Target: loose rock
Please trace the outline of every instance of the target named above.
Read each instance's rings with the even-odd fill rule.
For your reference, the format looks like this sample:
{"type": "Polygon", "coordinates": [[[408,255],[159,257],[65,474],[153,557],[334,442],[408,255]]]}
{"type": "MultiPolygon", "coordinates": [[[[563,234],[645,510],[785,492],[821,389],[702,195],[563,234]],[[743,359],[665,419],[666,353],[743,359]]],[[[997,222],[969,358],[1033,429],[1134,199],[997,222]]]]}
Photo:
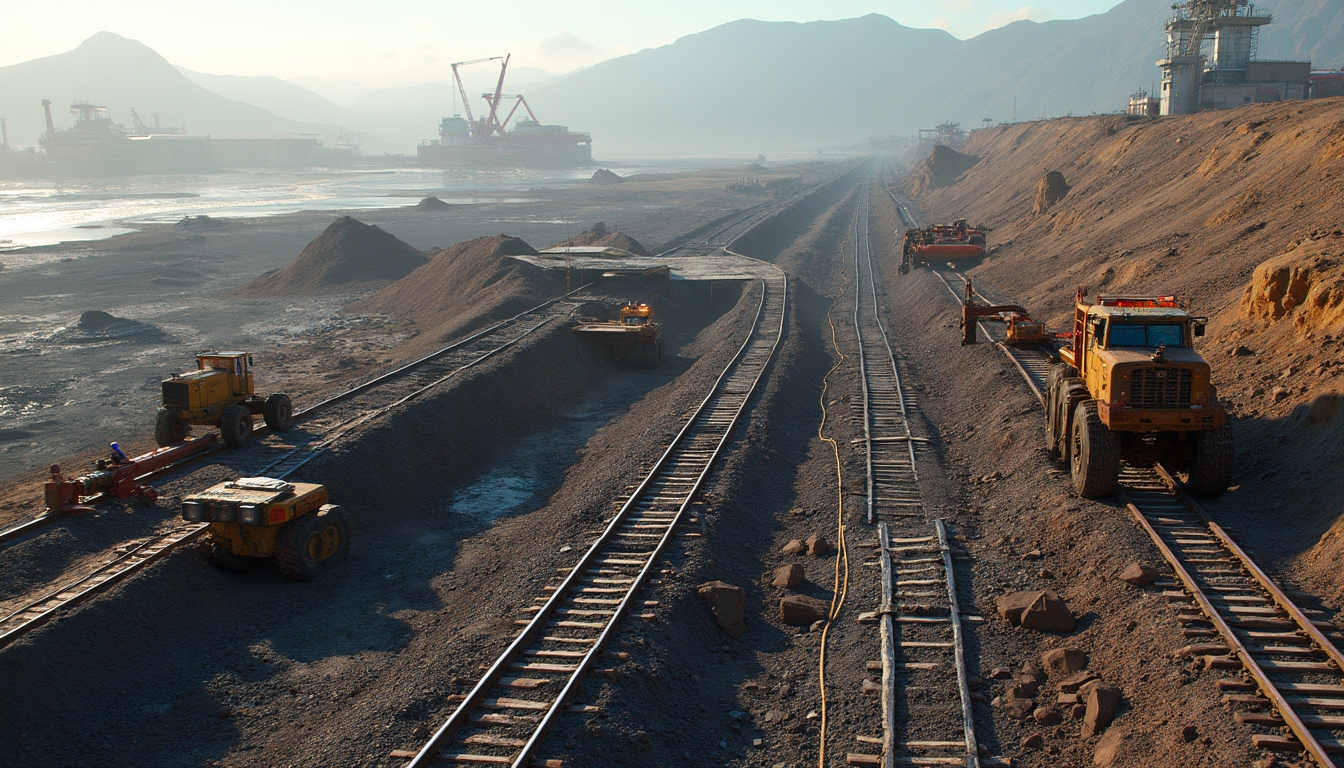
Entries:
{"type": "Polygon", "coordinates": [[[815,534],[807,539],[806,544],[808,554],[814,556],[819,556],[824,555],[831,551],[832,547],[825,537],[819,534],[815,534]]]}
{"type": "Polygon", "coordinates": [[[1120,579],[1134,586],[1143,587],[1147,586],[1154,582],[1159,576],[1159,572],[1149,566],[1138,563],[1133,563],[1126,568],[1120,575],[1120,579]]]}
{"type": "Polygon", "coordinates": [[[720,581],[714,581],[699,585],[697,592],[714,616],[717,624],[730,637],[738,637],[746,632],[745,619],[745,593],[743,589],[720,581]]]}
{"type": "Polygon", "coordinates": [[[1056,594],[1048,590],[1039,593],[1033,602],[1021,613],[1020,624],[1023,628],[1044,632],[1064,633],[1073,631],[1076,625],[1075,617],[1064,601],[1056,594]]]}
{"type": "Polygon", "coordinates": [[[1102,684],[1092,688],[1086,699],[1086,709],[1083,721],[1082,734],[1085,738],[1093,736],[1105,730],[1112,720],[1121,700],[1121,691],[1113,686],[1102,684]]]}
{"type": "Polygon", "coordinates": [[[1053,708],[1047,707],[1038,707],[1033,713],[1034,720],[1043,725],[1054,725],[1062,721],[1062,719],[1058,711],[1053,708]]]}
{"type": "Polygon", "coordinates": [[[1196,726],[1192,725],[1186,725],[1181,732],[1182,739],[1186,742],[1193,742],[1198,736],[1198,730],[1196,726]]]}
{"type": "Polygon", "coordinates": [[[802,595],[789,595],[780,600],[780,613],[781,619],[785,624],[796,625],[810,625],[818,621],[825,621],[829,612],[829,604],[816,598],[802,595]]]}
{"type": "Polygon", "coordinates": [[[1053,677],[1068,675],[1082,670],[1086,665],[1087,661],[1086,656],[1081,650],[1073,648],[1057,648],[1045,652],[1042,656],[1042,666],[1049,676],[1053,677]]]}
{"type": "Polygon", "coordinates": [[[772,585],[778,588],[793,589],[800,585],[804,580],[805,574],[804,567],[800,564],[795,563],[782,566],[776,569],[773,576],[772,585]]]}
{"type": "Polygon", "coordinates": [[[1034,749],[1038,748],[1044,744],[1044,734],[1036,732],[1029,735],[1023,739],[1022,746],[1025,749],[1034,749]]]}
{"type": "Polygon", "coordinates": [[[804,551],[806,547],[801,540],[795,539],[787,543],[782,550],[784,554],[792,555],[800,553],[804,551]]]}

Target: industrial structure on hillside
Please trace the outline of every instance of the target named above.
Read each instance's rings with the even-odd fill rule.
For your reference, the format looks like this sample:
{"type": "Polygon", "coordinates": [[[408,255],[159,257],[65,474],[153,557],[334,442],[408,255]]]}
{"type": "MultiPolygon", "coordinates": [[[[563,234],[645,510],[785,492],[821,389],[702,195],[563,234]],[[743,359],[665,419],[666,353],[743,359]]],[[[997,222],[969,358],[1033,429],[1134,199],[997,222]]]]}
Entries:
{"type": "Polygon", "coordinates": [[[1173,5],[1173,14],[1166,25],[1168,39],[1166,57],[1157,63],[1162,70],[1160,115],[1184,115],[1207,109],[1223,109],[1247,104],[1304,99],[1312,97],[1312,74],[1310,61],[1262,61],[1255,59],[1259,29],[1273,22],[1270,14],[1258,12],[1250,0],[1188,0],[1173,5]],[[1212,56],[1205,56],[1203,45],[1206,39],[1212,39],[1212,56]]]}
{"type": "Polygon", "coordinates": [[[42,99],[46,128],[38,143],[43,151],[10,151],[6,134],[0,154],[0,177],[29,177],[180,173],[201,173],[221,170],[351,166],[359,157],[357,148],[350,146],[325,146],[315,135],[219,138],[187,134],[185,128],[163,127],[157,114],[151,126],[132,108],[132,128],[113,122],[109,108],[89,102],[75,102],[70,109],[78,118],[69,129],[57,129],[49,100],[42,99]]]}
{"type": "Polygon", "coordinates": [[[566,126],[541,124],[522,95],[502,93],[510,55],[451,64],[453,75],[467,118],[456,115],[442,119],[439,130],[440,139],[423,142],[417,150],[420,165],[432,166],[482,168],[521,167],[570,168],[586,167],[591,164],[591,134],[570,132],[566,126]],[[501,61],[501,70],[495,91],[481,94],[489,109],[479,120],[473,116],[466,90],[458,71],[460,67],[496,60],[501,61]],[[530,119],[518,121],[510,132],[507,128],[521,106],[530,119]],[[506,99],[513,102],[506,116],[502,109],[506,99]]]}

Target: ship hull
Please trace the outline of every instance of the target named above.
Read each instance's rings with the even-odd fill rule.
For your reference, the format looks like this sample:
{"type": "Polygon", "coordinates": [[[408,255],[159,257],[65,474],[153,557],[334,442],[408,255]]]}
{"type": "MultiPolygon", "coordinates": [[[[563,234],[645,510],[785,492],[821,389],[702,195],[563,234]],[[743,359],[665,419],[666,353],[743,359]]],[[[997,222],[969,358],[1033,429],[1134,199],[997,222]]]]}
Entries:
{"type": "Polygon", "coordinates": [[[417,152],[420,165],[434,167],[475,168],[583,168],[592,165],[591,146],[588,142],[556,142],[494,141],[489,142],[454,144],[428,144],[419,146],[417,152]]]}

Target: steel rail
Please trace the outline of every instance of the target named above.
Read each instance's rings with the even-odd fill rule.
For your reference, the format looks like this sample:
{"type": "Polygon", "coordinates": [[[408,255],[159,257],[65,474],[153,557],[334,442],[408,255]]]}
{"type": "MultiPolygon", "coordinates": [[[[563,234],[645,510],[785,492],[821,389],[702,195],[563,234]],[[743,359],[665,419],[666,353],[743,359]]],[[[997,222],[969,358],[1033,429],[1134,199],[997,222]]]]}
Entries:
{"type": "Polygon", "coordinates": [[[966,764],[968,768],[980,768],[979,748],[974,728],[972,704],[965,662],[965,649],[959,602],[950,546],[948,539],[946,524],[942,518],[935,521],[939,548],[943,562],[948,591],[950,614],[959,691],[963,714],[963,726],[966,750],[966,764]]]}
{"type": "Polygon", "coordinates": [[[1125,487],[1119,486],[1117,493],[1134,519],[1153,541],[1187,591],[1200,607],[1201,612],[1214,627],[1253,679],[1261,693],[1269,700],[1304,747],[1321,766],[1334,768],[1335,764],[1264,670],[1198,584],[1179,557],[1166,542],[1134,501],[1125,487]]]}
{"type": "Polygon", "coordinates": [[[574,600],[579,581],[596,566],[599,557],[620,545],[615,542],[624,526],[634,517],[649,500],[656,483],[669,479],[664,470],[682,461],[695,439],[707,437],[714,442],[707,455],[688,462],[700,468],[692,482],[677,494],[680,500],[651,552],[637,554],[644,561],[595,639],[567,673],[563,687],[550,703],[527,738],[510,759],[498,761],[519,768],[528,765],[546,735],[642,589],[732,435],[745,412],[782,339],[787,316],[787,278],[780,271],[777,288],[762,278],[762,293],[751,332],[680,431],[605,528],[520,633],[499,656],[447,720],[408,764],[416,768],[454,757],[441,754],[484,703],[489,691],[499,685],[507,669],[531,644],[540,642],[545,629],[559,614],[562,603],[574,600]],[[755,351],[776,290],[779,294],[779,322],[767,352],[755,351]],[[724,421],[714,408],[730,394],[735,404],[730,418],[724,421]],[[746,372],[750,383],[734,381],[754,350],[757,358],[746,372]],[[735,389],[724,386],[734,382],[735,389]]]}
{"type": "Polygon", "coordinates": [[[861,281],[860,242],[862,242],[867,265],[867,280],[872,303],[872,322],[877,328],[885,355],[881,365],[890,364],[890,370],[869,371],[862,322],[862,286],[856,283],[853,323],[858,340],[860,377],[862,383],[866,470],[869,493],[867,500],[867,523],[875,523],[877,486],[873,466],[873,440],[870,427],[872,421],[870,413],[871,396],[869,384],[870,376],[888,378],[892,381],[900,413],[900,420],[907,451],[912,484],[918,493],[919,480],[914,445],[914,437],[910,429],[906,398],[900,373],[881,315],[875,280],[875,266],[873,262],[870,237],[868,195],[861,195],[860,208],[855,217],[855,246],[854,264],[856,275],[861,281]],[[864,226],[860,230],[860,218],[864,226]]]}

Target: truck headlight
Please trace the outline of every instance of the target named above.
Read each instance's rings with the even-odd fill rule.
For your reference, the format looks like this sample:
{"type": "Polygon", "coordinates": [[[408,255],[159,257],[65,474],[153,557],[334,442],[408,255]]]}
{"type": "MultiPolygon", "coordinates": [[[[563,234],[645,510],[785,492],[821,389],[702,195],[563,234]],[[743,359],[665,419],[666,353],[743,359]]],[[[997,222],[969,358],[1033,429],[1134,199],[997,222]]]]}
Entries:
{"type": "Polygon", "coordinates": [[[182,518],[189,522],[202,522],[206,520],[206,512],[203,504],[196,501],[184,501],[182,505],[182,518]]]}
{"type": "Polygon", "coordinates": [[[253,504],[244,504],[239,507],[239,522],[244,525],[258,526],[263,524],[262,513],[262,509],[259,505],[253,504]]]}

